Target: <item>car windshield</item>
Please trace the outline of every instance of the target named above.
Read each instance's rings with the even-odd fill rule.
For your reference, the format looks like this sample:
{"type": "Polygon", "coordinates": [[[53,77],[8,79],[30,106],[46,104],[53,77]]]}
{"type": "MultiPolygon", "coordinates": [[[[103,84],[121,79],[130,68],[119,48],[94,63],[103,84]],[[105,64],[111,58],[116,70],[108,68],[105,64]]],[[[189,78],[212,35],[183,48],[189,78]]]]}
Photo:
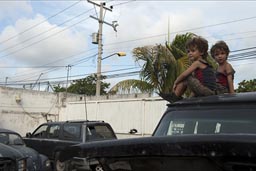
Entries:
{"type": "Polygon", "coordinates": [[[249,109],[236,109],[235,111],[231,109],[223,109],[219,110],[217,109],[211,110],[207,110],[175,111],[171,111],[164,116],[160,124],[156,130],[153,136],[167,136],[171,135],[198,134],[235,134],[239,133],[246,134],[256,134],[256,119],[255,110],[249,109]]]}
{"type": "Polygon", "coordinates": [[[22,139],[19,135],[12,133],[0,133],[0,143],[3,143],[9,145],[24,145],[24,143],[22,139]]]}

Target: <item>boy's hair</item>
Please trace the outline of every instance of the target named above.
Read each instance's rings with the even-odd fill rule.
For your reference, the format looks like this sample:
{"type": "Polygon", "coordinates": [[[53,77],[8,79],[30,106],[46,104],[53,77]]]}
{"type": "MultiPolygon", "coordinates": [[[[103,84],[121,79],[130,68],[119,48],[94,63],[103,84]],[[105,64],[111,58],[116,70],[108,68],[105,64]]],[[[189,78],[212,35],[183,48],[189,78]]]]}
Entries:
{"type": "Polygon", "coordinates": [[[230,51],[228,45],[223,41],[219,41],[215,43],[211,48],[210,52],[212,57],[214,58],[214,56],[217,50],[223,50],[227,55],[228,56],[230,51]]]}
{"type": "Polygon", "coordinates": [[[188,40],[186,43],[185,47],[187,48],[185,49],[197,48],[199,52],[203,53],[202,58],[205,59],[208,55],[207,50],[208,52],[208,41],[205,39],[199,36],[197,36],[193,37],[194,38],[188,40]]]}

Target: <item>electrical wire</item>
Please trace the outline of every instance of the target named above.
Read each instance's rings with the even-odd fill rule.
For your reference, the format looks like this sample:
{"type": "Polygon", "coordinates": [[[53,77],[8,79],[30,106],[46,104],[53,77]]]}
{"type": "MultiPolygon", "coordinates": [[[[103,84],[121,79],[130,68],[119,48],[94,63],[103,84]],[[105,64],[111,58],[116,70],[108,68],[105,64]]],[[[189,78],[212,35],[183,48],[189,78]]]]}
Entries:
{"type": "Polygon", "coordinates": [[[45,22],[46,22],[51,19],[62,13],[67,10],[71,8],[82,1],[83,0],[79,0],[79,1],[74,3],[58,12],[42,21],[34,25],[33,25],[19,33],[13,36],[12,36],[5,40],[0,42],[0,44],[2,44],[9,41],[10,40],[11,40],[17,37],[18,36],[23,34],[36,27],[40,25],[45,22]]]}
{"type": "MultiPolygon", "coordinates": [[[[86,50],[78,53],[74,55],[72,55],[62,58],[56,60],[52,62],[47,63],[41,66],[41,68],[43,68],[48,65],[55,63],[71,58],[78,56],[79,56],[93,50],[98,49],[96,48],[91,48],[93,49],[86,50]]],[[[37,75],[41,73],[45,73],[45,72],[49,70],[47,68],[47,70],[43,69],[45,70],[41,70],[37,72],[34,71],[30,72],[29,72],[26,74],[22,73],[24,74],[17,75],[12,77],[12,78],[23,77],[27,75],[31,76],[31,74],[37,74],[37,75]]],[[[61,70],[61,67],[57,67],[60,68],[61,70]]],[[[51,71],[51,68],[50,69],[51,71]]]]}
{"type": "MultiPolygon", "coordinates": [[[[126,70],[130,70],[138,68],[139,67],[130,67],[132,68],[127,68],[115,70],[108,71],[102,72],[102,74],[107,73],[122,71],[126,70]]],[[[21,83],[22,85],[25,84],[32,84],[30,83],[36,81],[34,80],[29,80],[23,81],[25,80],[19,80],[21,81],[16,81],[13,83],[21,83]]],[[[67,78],[63,76],[61,77],[57,77],[44,79],[40,79],[43,83],[43,81],[47,80],[47,82],[50,80],[63,79],[67,78]]],[[[70,78],[75,77],[81,77],[81,76],[83,77],[88,76],[96,73],[88,73],[86,74],[75,75],[69,76],[70,78]]],[[[10,85],[14,82],[10,82],[6,85],[10,85]]],[[[1,84],[4,85],[6,84],[2,82],[2,84],[0,81],[0,86],[1,84]]]]}
{"type": "Polygon", "coordinates": [[[33,39],[43,35],[55,29],[56,29],[61,26],[81,16],[87,13],[93,9],[89,9],[91,10],[88,10],[79,14],[78,15],[67,20],[63,22],[62,23],[55,26],[36,35],[33,36],[20,42],[6,48],[1,50],[0,53],[4,52],[5,51],[16,47],[21,44],[25,43],[31,40],[33,40],[33,39]]]}
{"type": "MultiPolygon", "coordinates": [[[[205,28],[213,27],[223,25],[239,22],[249,20],[256,19],[256,16],[252,16],[254,17],[249,17],[235,20],[229,21],[224,22],[220,23],[213,24],[202,26],[186,29],[173,32],[169,33],[171,34],[175,34],[183,32],[194,31],[192,30],[197,30],[205,28]]],[[[161,36],[165,36],[168,34],[166,33],[162,34],[160,34],[146,37],[142,37],[137,39],[132,39],[130,40],[117,42],[113,43],[106,44],[103,46],[108,46],[112,45],[125,43],[130,42],[132,42],[140,40],[148,39],[161,36]]]]}
{"type": "MultiPolygon", "coordinates": [[[[249,59],[255,59],[255,57],[256,51],[251,51],[249,52],[241,53],[234,55],[230,55],[230,56],[229,60],[232,61],[242,60],[249,59]],[[245,56],[246,55],[248,56],[245,56]]],[[[253,49],[256,48],[256,47],[251,47],[253,48],[239,49],[234,51],[245,51],[249,49],[253,49]]],[[[55,78],[48,78],[48,80],[55,79],[66,78],[64,77],[59,77],[55,78]]],[[[70,77],[84,76],[87,74],[82,74],[84,75],[78,75],[72,76],[70,77]]],[[[110,72],[116,72],[121,70],[115,70],[113,71],[107,71],[110,72]]],[[[32,81],[30,80],[25,80],[28,81],[32,81]]],[[[119,74],[115,75],[118,76],[118,75],[119,74]]],[[[25,81],[23,80],[22,80],[23,82],[25,81]]],[[[16,84],[18,82],[17,80],[16,84]]],[[[130,73],[133,74],[135,73],[130,73]]],[[[94,55],[96,55],[95,53],[94,55]]],[[[89,58],[88,56],[87,58],[89,58]]],[[[113,75],[112,77],[114,77],[113,75]]]]}
{"type": "Polygon", "coordinates": [[[15,54],[20,51],[32,46],[34,46],[34,45],[39,43],[43,41],[48,39],[49,38],[57,35],[76,25],[90,18],[88,17],[84,19],[83,19],[76,23],[66,28],[59,31],[44,38],[38,41],[32,43],[24,47],[10,53],[2,56],[0,56],[0,59],[4,58],[13,54],[15,54]]]}

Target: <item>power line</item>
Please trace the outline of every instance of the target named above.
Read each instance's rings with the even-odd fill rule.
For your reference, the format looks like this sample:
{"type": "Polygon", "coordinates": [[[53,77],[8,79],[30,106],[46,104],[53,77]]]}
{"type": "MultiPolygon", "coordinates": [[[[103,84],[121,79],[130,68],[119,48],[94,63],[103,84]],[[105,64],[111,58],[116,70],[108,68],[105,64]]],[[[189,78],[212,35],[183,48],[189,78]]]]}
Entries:
{"type": "Polygon", "coordinates": [[[76,25],[90,18],[88,17],[84,19],[83,19],[76,23],[68,27],[57,32],[46,37],[45,38],[38,41],[32,43],[24,47],[10,53],[2,56],[0,56],[0,58],[3,58],[9,56],[13,54],[15,54],[20,51],[32,46],[41,42],[48,39],[49,38],[57,35],[58,34],[59,34],[76,25]]]}
{"type": "MultiPolygon", "coordinates": [[[[34,72],[26,74],[20,75],[18,77],[22,77],[23,76],[22,80],[20,81],[25,81],[31,78],[33,78],[33,77],[38,75],[38,73],[42,73],[45,74],[58,70],[62,68],[66,68],[66,66],[62,66],[64,67],[55,67],[43,70],[37,71],[39,72],[34,72]],[[28,75],[30,76],[28,77],[24,77],[24,76],[28,75]]],[[[84,59],[82,60],[87,60],[95,56],[95,54],[91,56],[84,59]]],[[[84,61],[80,60],[78,61],[81,63],[84,61]]],[[[12,79],[15,77],[11,77],[12,79]]],[[[16,81],[16,82],[20,82],[18,81],[20,80],[16,81]]],[[[17,78],[17,77],[16,75],[16,80],[17,78]]]]}
{"type": "MultiPolygon", "coordinates": [[[[15,83],[26,84],[30,84],[34,82],[35,81],[37,80],[21,80],[19,81],[9,82],[9,84],[15,83]]],[[[132,68],[127,68],[115,70],[107,71],[101,73],[109,73],[121,71],[128,70],[130,70],[138,68],[139,67],[130,67],[132,68]]],[[[64,79],[66,78],[66,76],[62,76],[60,77],[56,77],[44,79],[39,79],[42,81],[47,80],[46,82],[50,81],[48,80],[64,79]]],[[[81,76],[83,77],[88,76],[96,73],[89,73],[87,74],[73,75],[69,76],[70,78],[75,77],[81,77],[81,76]]],[[[67,80],[63,80],[61,81],[65,81],[67,80]]],[[[77,80],[75,79],[74,79],[72,80],[77,80]]],[[[4,84],[6,83],[2,83],[3,84],[4,84]]],[[[72,81],[71,79],[70,81],[72,81]]],[[[1,83],[0,81],[0,85],[1,83]]]]}
{"type": "MultiPolygon", "coordinates": [[[[76,56],[78,56],[93,50],[97,49],[98,48],[93,48],[88,50],[87,50],[79,52],[79,53],[72,55],[62,58],[56,60],[51,62],[49,62],[41,66],[43,68],[46,66],[51,64],[60,62],[67,59],[72,58],[76,56]]],[[[28,75],[32,76],[31,75],[31,73],[26,74],[23,73],[22,75],[18,75],[11,78],[13,78],[20,77],[28,75]]],[[[38,74],[42,72],[49,71],[47,70],[43,70],[36,72],[37,73],[33,72],[32,73],[33,74],[37,74],[38,72],[38,74]]],[[[60,66],[59,68],[61,68],[60,66]]]]}
{"type": "Polygon", "coordinates": [[[65,24],[66,23],[71,21],[87,13],[93,9],[89,9],[91,10],[88,10],[84,12],[80,13],[80,14],[65,21],[60,24],[57,25],[47,30],[40,33],[29,38],[24,40],[25,41],[20,42],[6,48],[1,50],[0,53],[13,48],[17,47],[17,45],[28,42],[28,41],[33,40],[33,39],[45,34],[46,33],[47,33],[65,24]]]}
{"type": "MultiPolygon", "coordinates": [[[[139,0],[130,0],[130,1],[118,3],[119,4],[114,4],[111,6],[118,6],[122,5],[133,2],[138,1],[139,0]]],[[[108,0],[108,2],[109,2],[109,1],[108,0]]]]}
{"type": "MultiPolygon", "coordinates": [[[[182,32],[186,32],[190,31],[197,30],[205,28],[213,27],[221,25],[229,24],[237,22],[245,21],[247,20],[256,19],[256,16],[252,16],[254,17],[249,17],[235,20],[219,23],[215,24],[211,24],[209,25],[196,27],[188,29],[176,31],[174,32],[169,33],[172,34],[176,34],[182,32]]],[[[132,39],[130,40],[117,42],[113,43],[105,44],[105,46],[113,45],[118,44],[130,42],[141,40],[148,39],[156,37],[165,36],[168,34],[166,33],[162,34],[160,34],[146,37],[142,37],[137,39],[132,39]]]]}
{"type": "Polygon", "coordinates": [[[254,49],[256,49],[256,47],[251,47],[249,48],[240,49],[236,50],[230,51],[232,53],[242,51],[254,49]]]}
{"type": "MultiPolygon", "coordinates": [[[[232,61],[242,60],[249,59],[254,59],[254,57],[250,56],[255,53],[256,51],[251,51],[243,53],[242,53],[231,55],[229,56],[229,60],[232,61]],[[246,57],[251,57],[249,58],[244,58],[246,57]],[[246,55],[248,56],[243,56],[246,55]]],[[[90,56],[79,60],[69,64],[70,65],[77,65],[83,62],[85,62],[89,59],[97,55],[95,54],[94,54],[90,56]]],[[[53,66],[53,68],[47,69],[42,71],[38,71],[38,73],[47,73],[57,70],[57,68],[61,68],[60,66],[58,67],[53,66]]],[[[250,47],[252,48],[248,48],[235,50],[235,52],[240,51],[244,51],[252,49],[255,49],[256,47],[250,47]]],[[[43,67],[49,68],[45,66],[41,66],[38,68],[45,68],[43,67]]],[[[27,79],[32,78],[30,73],[29,75],[30,77],[25,79],[27,79]]],[[[32,73],[37,75],[39,75],[34,72],[32,73]]],[[[62,66],[63,68],[66,66],[62,66]]],[[[24,81],[24,77],[23,80],[21,81],[24,81]]]]}
{"type": "Polygon", "coordinates": [[[21,35],[34,28],[51,19],[52,18],[53,18],[67,10],[74,6],[82,1],[83,0],[79,0],[79,1],[74,3],[58,12],[42,21],[34,25],[33,25],[30,27],[15,35],[5,40],[0,42],[0,44],[2,44],[9,41],[9,40],[13,40],[12,39],[17,37],[17,36],[21,35]]]}

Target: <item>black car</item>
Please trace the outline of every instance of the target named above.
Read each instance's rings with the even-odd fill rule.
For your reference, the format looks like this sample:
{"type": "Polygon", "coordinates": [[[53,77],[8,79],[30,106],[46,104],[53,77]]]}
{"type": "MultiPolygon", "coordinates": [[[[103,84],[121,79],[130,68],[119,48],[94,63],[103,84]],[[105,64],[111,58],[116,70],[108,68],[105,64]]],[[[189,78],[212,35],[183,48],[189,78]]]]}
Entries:
{"type": "Polygon", "coordinates": [[[26,171],[27,160],[25,156],[16,150],[9,146],[4,144],[0,143],[0,170],[3,171],[26,171]]]}
{"type": "Polygon", "coordinates": [[[117,138],[111,126],[107,123],[103,121],[92,121],[85,120],[81,121],[71,121],[55,122],[51,122],[45,123],[39,126],[32,134],[29,132],[24,140],[27,145],[28,146],[49,157],[54,165],[54,168],[63,167],[58,165],[58,160],[59,152],[64,148],[75,144],[84,143],[88,143],[94,141],[100,141],[113,139],[117,138]]]}
{"type": "Polygon", "coordinates": [[[87,167],[80,168],[80,170],[123,171],[206,171],[256,171],[256,92],[252,93],[247,93],[220,95],[198,98],[184,99],[173,104],[169,104],[167,109],[155,130],[152,137],[116,140],[75,145],[63,150],[60,154],[59,161],[68,164],[71,169],[77,159],[82,160],[87,167]]]}
{"type": "Polygon", "coordinates": [[[51,170],[50,162],[48,158],[44,155],[38,153],[38,152],[31,148],[27,147],[26,146],[21,136],[16,132],[6,129],[0,128],[0,143],[7,145],[10,148],[19,153],[23,155],[24,158],[26,158],[26,170],[29,171],[46,171],[51,170]]]}

